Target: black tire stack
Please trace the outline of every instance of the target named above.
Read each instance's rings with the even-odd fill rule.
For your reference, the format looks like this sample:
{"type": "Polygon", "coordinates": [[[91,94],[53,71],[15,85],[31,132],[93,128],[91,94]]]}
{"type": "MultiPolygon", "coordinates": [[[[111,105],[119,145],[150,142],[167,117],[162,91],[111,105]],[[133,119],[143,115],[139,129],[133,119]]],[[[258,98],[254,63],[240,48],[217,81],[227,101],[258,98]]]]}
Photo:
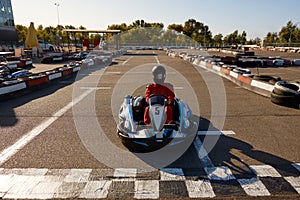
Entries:
{"type": "Polygon", "coordinates": [[[276,104],[285,106],[299,109],[300,99],[300,84],[298,83],[294,83],[281,80],[275,83],[274,88],[272,92],[270,97],[272,102],[276,104]]]}
{"type": "Polygon", "coordinates": [[[276,82],[281,80],[281,78],[276,76],[262,75],[254,75],[253,78],[255,80],[266,82],[272,84],[273,86],[276,82]]]}

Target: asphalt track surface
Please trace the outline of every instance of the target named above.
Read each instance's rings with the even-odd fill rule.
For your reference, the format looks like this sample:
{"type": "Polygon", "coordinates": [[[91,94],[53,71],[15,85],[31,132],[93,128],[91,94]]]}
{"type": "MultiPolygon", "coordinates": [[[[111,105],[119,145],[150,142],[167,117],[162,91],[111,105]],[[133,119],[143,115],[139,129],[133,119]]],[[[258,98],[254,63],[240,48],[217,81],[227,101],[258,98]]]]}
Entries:
{"type": "MultiPolygon", "coordinates": [[[[0,116],[0,180],[7,181],[15,176],[15,186],[7,187],[0,182],[0,198],[48,198],[77,198],[148,198],[177,199],[192,197],[213,197],[219,199],[250,199],[254,197],[284,199],[299,199],[300,175],[300,141],[299,137],[300,123],[300,110],[276,105],[271,103],[270,99],[241,88],[229,81],[180,59],[168,57],[164,51],[154,51],[133,51],[114,60],[111,66],[101,66],[80,71],[78,77],[58,81],[52,85],[22,96],[0,102],[1,109],[0,116]],[[214,134],[197,136],[195,141],[182,156],[162,169],[144,173],[143,169],[128,167],[122,163],[131,163],[124,157],[118,156],[116,152],[101,154],[90,152],[84,144],[97,145],[97,140],[102,138],[87,138],[83,141],[82,136],[89,132],[98,131],[90,129],[96,119],[110,142],[129,153],[122,144],[116,133],[116,123],[114,118],[117,114],[112,111],[112,96],[116,87],[126,91],[127,84],[143,81],[143,77],[148,77],[147,81],[135,88],[134,95],[143,95],[145,88],[151,78],[151,67],[159,63],[167,65],[172,72],[166,75],[175,80],[178,74],[184,75],[198,99],[183,95],[179,97],[200,107],[199,124],[199,132],[216,133],[227,131],[225,135],[214,134]],[[19,189],[32,182],[38,183],[38,180],[18,179],[24,175],[31,176],[40,171],[44,171],[43,176],[56,175],[65,178],[52,187],[60,191],[49,194],[43,190],[34,194],[42,196],[32,196],[35,186],[31,186],[26,190],[19,189]],[[107,192],[95,197],[87,192],[88,182],[98,181],[107,192]],[[79,172],[79,179],[65,181],[77,168],[79,172]],[[119,82],[125,73],[129,76],[120,86],[119,82]],[[143,190],[152,188],[150,193],[139,193],[139,187],[143,190]],[[143,66],[142,71],[129,71],[139,66],[143,66]],[[126,170],[118,176],[118,169],[126,170]],[[145,180],[145,186],[139,182],[145,180]],[[125,179],[114,181],[120,177],[125,179]],[[81,122],[79,128],[77,122],[81,122]]],[[[181,95],[185,88],[175,84],[175,92],[181,95]]],[[[294,74],[299,73],[299,68],[293,68],[294,74]]],[[[277,73],[284,73],[287,69],[283,69],[277,73]]]]}

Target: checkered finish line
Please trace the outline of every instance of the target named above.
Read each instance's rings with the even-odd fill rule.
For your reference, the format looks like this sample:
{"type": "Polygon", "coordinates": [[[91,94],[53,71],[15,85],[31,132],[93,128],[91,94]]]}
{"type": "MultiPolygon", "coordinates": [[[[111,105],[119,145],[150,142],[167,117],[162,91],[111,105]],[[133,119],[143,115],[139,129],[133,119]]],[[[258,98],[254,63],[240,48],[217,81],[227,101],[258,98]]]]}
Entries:
{"type": "Polygon", "coordinates": [[[24,169],[18,168],[8,169],[0,168],[0,198],[7,199],[32,199],[73,198],[125,198],[146,199],[169,198],[178,198],[183,197],[195,198],[223,196],[238,196],[242,195],[257,196],[267,196],[279,194],[284,195],[295,195],[300,194],[300,163],[293,163],[291,167],[298,173],[293,176],[283,176],[280,172],[270,165],[253,165],[249,166],[253,173],[251,176],[239,177],[234,176],[227,166],[210,167],[199,169],[165,168],[156,171],[144,172],[140,169],[130,168],[104,169],[60,169],[32,168],[24,169]]]}

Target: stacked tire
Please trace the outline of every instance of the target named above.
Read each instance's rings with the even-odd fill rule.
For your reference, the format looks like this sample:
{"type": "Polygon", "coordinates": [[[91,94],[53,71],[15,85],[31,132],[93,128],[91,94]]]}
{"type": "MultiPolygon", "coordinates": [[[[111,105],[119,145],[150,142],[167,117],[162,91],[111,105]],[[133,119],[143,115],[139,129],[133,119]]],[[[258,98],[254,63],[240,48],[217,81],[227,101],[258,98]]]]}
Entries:
{"type": "Polygon", "coordinates": [[[281,78],[276,76],[262,75],[254,75],[253,79],[256,80],[266,82],[273,85],[277,82],[282,80],[281,79],[281,78]]]}
{"type": "Polygon", "coordinates": [[[300,100],[300,84],[298,83],[294,83],[281,80],[282,81],[277,81],[274,86],[274,88],[272,92],[270,97],[272,102],[276,104],[294,108],[299,108],[300,100]]]}

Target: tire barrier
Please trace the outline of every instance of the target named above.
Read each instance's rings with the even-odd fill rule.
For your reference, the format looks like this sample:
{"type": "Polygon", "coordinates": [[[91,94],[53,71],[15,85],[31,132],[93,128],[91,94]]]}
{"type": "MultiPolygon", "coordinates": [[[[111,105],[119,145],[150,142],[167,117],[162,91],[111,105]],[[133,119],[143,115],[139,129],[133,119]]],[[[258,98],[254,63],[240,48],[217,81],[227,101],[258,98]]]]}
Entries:
{"type": "Polygon", "coordinates": [[[26,90],[30,91],[31,90],[35,89],[47,84],[48,83],[56,80],[62,78],[72,75],[79,71],[81,65],[77,64],[72,66],[68,65],[68,67],[57,68],[49,71],[42,72],[38,74],[33,74],[27,77],[18,78],[13,80],[5,81],[1,83],[0,84],[0,100],[3,100],[12,97],[16,94],[21,93],[26,90]]]}
{"type": "Polygon", "coordinates": [[[273,90],[271,94],[271,102],[275,103],[276,104],[294,108],[299,108],[300,100],[300,84],[296,83],[292,83],[284,81],[277,81],[275,85],[273,90]]]}
{"type": "Polygon", "coordinates": [[[300,95],[283,95],[277,94],[273,92],[271,94],[271,102],[276,104],[293,108],[295,108],[299,109],[300,97],[300,95]]]}
{"type": "MultiPolygon", "coordinates": [[[[221,62],[214,61],[213,58],[207,58],[203,59],[200,55],[190,62],[193,64],[200,67],[217,74],[227,79],[244,88],[261,95],[270,98],[273,103],[284,106],[296,108],[299,108],[300,98],[300,83],[290,83],[283,80],[279,77],[275,76],[263,75],[259,75],[251,74],[251,70],[236,66],[236,65],[225,64],[224,59],[221,58],[221,62]]],[[[182,54],[179,52],[175,52],[169,51],[167,55],[174,57],[179,57],[185,60],[185,56],[188,54],[182,54]],[[176,56],[181,55],[183,56],[176,56]]]]}
{"type": "Polygon", "coordinates": [[[273,85],[277,82],[281,80],[281,78],[276,76],[262,75],[254,75],[253,78],[255,80],[264,81],[262,82],[267,82],[273,85]]]}
{"type": "Polygon", "coordinates": [[[273,92],[280,95],[295,95],[300,94],[299,84],[295,83],[291,83],[284,81],[279,81],[275,84],[273,92]]]}
{"type": "MultiPolygon", "coordinates": [[[[69,64],[55,69],[39,73],[40,74],[33,74],[27,77],[18,78],[18,79],[9,80],[2,82],[0,82],[0,100],[6,99],[10,97],[12,97],[16,94],[21,93],[26,90],[30,91],[33,89],[38,88],[41,86],[51,82],[57,80],[70,77],[76,74],[82,67],[82,66],[81,62],[70,62],[69,64]]],[[[120,51],[116,51],[112,52],[112,57],[115,58],[120,56],[127,52],[123,50],[118,50],[120,51]]],[[[21,59],[21,63],[23,63],[27,65],[32,65],[32,60],[30,59],[21,59]]]]}

